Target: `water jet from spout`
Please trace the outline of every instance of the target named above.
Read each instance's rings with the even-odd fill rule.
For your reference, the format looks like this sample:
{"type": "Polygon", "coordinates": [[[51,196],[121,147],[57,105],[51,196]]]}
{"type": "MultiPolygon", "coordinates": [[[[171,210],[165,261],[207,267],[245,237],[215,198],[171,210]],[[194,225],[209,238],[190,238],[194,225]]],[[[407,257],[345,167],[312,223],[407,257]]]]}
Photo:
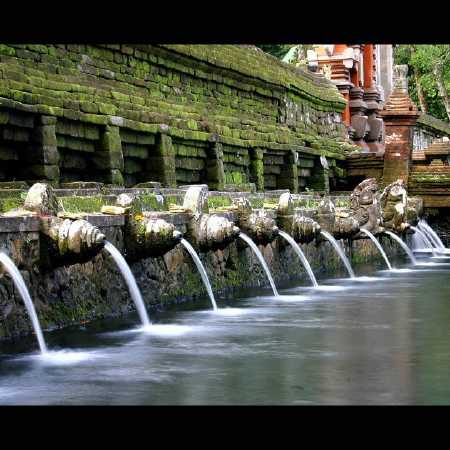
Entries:
{"type": "Polygon", "coordinates": [[[287,233],[280,230],[279,235],[285,239],[292,247],[296,253],[299,257],[303,265],[307,272],[314,287],[319,287],[315,276],[307,259],[302,250],[295,240],[287,233]]]}
{"type": "Polygon", "coordinates": [[[250,237],[245,234],[241,232],[238,236],[247,243],[251,248],[257,257],[263,268],[266,274],[272,288],[274,295],[278,297],[279,295],[277,290],[273,279],[269,269],[265,260],[263,256],[257,246],[250,237]]]}
{"type": "Polygon", "coordinates": [[[416,259],[411,251],[408,247],[402,240],[401,238],[391,231],[385,230],[384,233],[388,235],[398,242],[407,254],[413,264],[416,265],[417,263],[416,259]]]}
{"type": "Polygon", "coordinates": [[[423,219],[419,221],[418,226],[424,233],[428,235],[430,239],[435,245],[437,249],[441,250],[445,250],[446,248],[443,243],[442,241],[437,234],[428,224],[424,219],[423,219]]]}
{"type": "Polygon", "coordinates": [[[355,275],[353,270],[348,259],[342,249],[339,245],[336,240],[331,234],[326,231],[323,230],[319,233],[323,236],[330,242],[338,254],[345,266],[349,274],[350,278],[355,278],[355,275]]]}
{"type": "Polygon", "coordinates": [[[198,255],[195,250],[188,241],[183,238],[180,241],[181,243],[186,249],[193,259],[196,266],[200,274],[209,296],[213,307],[213,310],[216,311],[218,310],[210,282],[209,281],[206,271],[198,255]]]}
{"type": "Polygon", "coordinates": [[[15,285],[19,292],[25,304],[28,314],[29,315],[37,338],[41,353],[45,354],[48,352],[35,308],[24,280],[20,272],[17,267],[5,252],[0,252],[0,263],[2,263],[6,270],[11,276],[15,285]]]}
{"type": "Polygon", "coordinates": [[[414,226],[411,226],[411,229],[415,231],[422,239],[422,240],[426,247],[425,246],[425,250],[430,250],[433,256],[436,256],[436,252],[434,247],[431,241],[427,235],[421,230],[418,228],[414,226]]]}
{"type": "Polygon", "coordinates": [[[106,241],[104,249],[109,252],[116,263],[129,289],[130,293],[135,305],[143,326],[145,327],[151,325],[140,291],[138,287],[134,276],[131,271],[130,267],[124,258],[116,247],[108,241],[106,241]]]}
{"type": "Polygon", "coordinates": [[[393,270],[389,260],[380,243],[379,242],[371,232],[361,227],[360,231],[367,235],[372,241],[380,252],[384,259],[389,270],[393,270]]]}

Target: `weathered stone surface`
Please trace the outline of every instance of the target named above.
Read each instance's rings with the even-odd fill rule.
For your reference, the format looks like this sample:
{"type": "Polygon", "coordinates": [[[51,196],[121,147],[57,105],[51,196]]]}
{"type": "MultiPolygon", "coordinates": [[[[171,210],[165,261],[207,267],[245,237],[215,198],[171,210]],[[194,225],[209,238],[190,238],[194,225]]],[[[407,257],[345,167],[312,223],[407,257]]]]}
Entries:
{"type": "Polygon", "coordinates": [[[58,200],[51,187],[47,184],[39,183],[35,183],[29,190],[26,197],[24,204],[24,208],[30,211],[36,212],[42,215],[51,215],[56,216],[58,212],[59,208],[58,200]]]}
{"type": "Polygon", "coordinates": [[[360,183],[353,191],[350,197],[350,208],[355,218],[358,222],[360,227],[366,229],[372,233],[376,234],[383,230],[380,228],[382,220],[381,215],[381,211],[377,180],[373,178],[369,178],[360,183]]]}
{"type": "Polygon", "coordinates": [[[380,197],[380,200],[382,211],[383,226],[398,233],[404,232],[410,225],[406,222],[407,206],[407,193],[405,183],[402,179],[400,179],[388,185],[383,191],[380,197]]]}

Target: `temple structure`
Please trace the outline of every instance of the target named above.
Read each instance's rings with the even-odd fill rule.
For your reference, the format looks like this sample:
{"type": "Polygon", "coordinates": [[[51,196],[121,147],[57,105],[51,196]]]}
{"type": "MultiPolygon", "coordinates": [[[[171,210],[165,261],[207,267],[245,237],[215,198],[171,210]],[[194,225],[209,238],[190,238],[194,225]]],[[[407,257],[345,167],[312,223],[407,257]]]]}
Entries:
{"type": "Polygon", "coordinates": [[[450,187],[450,147],[449,143],[450,127],[448,123],[420,111],[408,95],[407,66],[394,66],[393,61],[393,45],[364,44],[356,45],[334,44],[332,45],[316,45],[308,53],[308,62],[310,69],[320,72],[335,84],[337,88],[346,100],[346,106],[342,113],[343,122],[347,127],[349,137],[360,150],[347,153],[345,186],[341,189],[352,189],[365,178],[376,178],[383,186],[399,179],[403,179],[413,194],[423,196],[426,207],[450,207],[450,201],[446,200],[450,187]]]}
{"type": "Polygon", "coordinates": [[[308,59],[310,65],[317,65],[319,71],[323,72],[325,76],[335,83],[338,89],[347,101],[346,107],[343,113],[343,120],[349,129],[350,138],[366,153],[383,154],[384,146],[383,120],[379,117],[379,113],[383,106],[386,93],[390,94],[392,86],[392,45],[361,44],[357,45],[335,44],[314,46],[314,50],[309,52],[308,59]]]}

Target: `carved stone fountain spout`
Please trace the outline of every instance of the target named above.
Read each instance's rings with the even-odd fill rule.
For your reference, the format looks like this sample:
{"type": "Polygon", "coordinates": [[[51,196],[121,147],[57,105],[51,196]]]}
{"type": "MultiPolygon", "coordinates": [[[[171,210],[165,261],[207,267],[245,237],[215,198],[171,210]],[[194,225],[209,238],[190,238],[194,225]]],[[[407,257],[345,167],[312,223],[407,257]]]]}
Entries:
{"type": "Polygon", "coordinates": [[[279,227],[293,237],[296,242],[303,243],[308,243],[312,241],[320,234],[321,228],[319,224],[311,218],[303,216],[295,212],[292,195],[289,193],[283,193],[279,199],[277,211],[277,222],[279,227]]]}
{"type": "Polygon", "coordinates": [[[351,216],[350,212],[344,211],[337,211],[332,201],[328,197],[324,197],[319,204],[317,215],[318,222],[322,228],[330,233],[337,239],[350,238],[357,234],[360,228],[358,221],[353,217],[351,216]]]}
{"type": "Polygon", "coordinates": [[[23,207],[26,210],[38,215],[40,220],[41,243],[40,248],[40,266],[48,268],[54,268],[59,266],[85,262],[91,259],[102,250],[105,243],[105,235],[95,226],[83,219],[73,219],[58,217],[59,207],[58,200],[51,186],[43,183],[36,183],[28,191],[23,207]]]}
{"type": "Polygon", "coordinates": [[[385,187],[380,197],[380,200],[382,212],[382,225],[386,228],[397,233],[403,233],[411,226],[407,221],[407,193],[405,184],[403,180],[399,179],[385,187]]]}
{"type": "Polygon", "coordinates": [[[358,221],[360,228],[363,228],[375,235],[383,231],[383,228],[381,227],[382,217],[377,180],[373,178],[368,178],[360,183],[353,191],[350,197],[350,209],[354,218],[358,221]]]}
{"type": "Polygon", "coordinates": [[[278,235],[279,230],[274,218],[269,215],[267,211],[263,210],[254,211],[251,206],[250,201],[244,197],[243,197],[233,199],[233,205],[238,217],[237,221],[239,228],[255,242],[262,245],[266,245],[274,240],[278,235]]]}
{"type": "Polygon", "coordinates": [[[416,226],[423,215],[424,211],[424,205],[422,197],[411,197],[407,196],[407,221],[411,226],[416,226]]]}
{"type": "Polygon", "coordinates": [[[128,260],[133,261],[149,257],[162,256],[176,246],[182,238],[182,234],[176,230],[175,226],[167,221],[158,217],[154,217],[143,211],[141,205],[136,196],[128,194],[120,194],[116,201],[117,206],[121,207],[126,214],[125,218],[125,236],[124,240],[125,248],[125,253],[128,260]]]}
{"type": "Polygon", "coordinates": [[[216,249],[223,248],[236,239],[240,232],[239,228],[230,220],[223,216],[218,214],[210,214],[207,200],[208,192],[206,185],[191,186],[186,192],[183,204],[183,209],[191,214],[191,218],[188,224],[187,238],[192,245],[197,248],[203,250],[216,249]]]}

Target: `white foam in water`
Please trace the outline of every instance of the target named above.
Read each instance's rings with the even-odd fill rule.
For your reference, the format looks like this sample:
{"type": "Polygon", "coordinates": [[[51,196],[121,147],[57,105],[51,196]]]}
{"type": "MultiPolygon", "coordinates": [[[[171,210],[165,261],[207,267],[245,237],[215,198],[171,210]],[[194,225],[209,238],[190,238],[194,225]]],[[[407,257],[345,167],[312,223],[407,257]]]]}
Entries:
{"type": "Polygon", "coordinates": [[[71,350],[60,350],[58,351],[49,351],[43,354],[39,355],[32,355],[31,358],[39,362],[48,365],[66,365],[75,364],[86,361],[94,359],[105,356],[101,354],[96,352],[75,351],[71,350]]]}
{"type": "Polygon", "coordinates": [[[237,316],[247,314],[249,313],[249,311],[245,309],[241,308],[225,307],[227,308],[219,308],[216,312],[215,310],[215,315],[226,316],[237,316]]]}
{"type": "Polygon", "coordinates": [[[389,272],[396,273],[407,273],[417,271],[409,268],[401,268],[399,269],[393,269],[389,272]]]}
{"type": "Polygon", "coordinates": [[[310,300],[311,298],[310,296],[300,295],[290,295],[285,294],[281,295],[276,296],[276,300],[280,300],[284,302],[300,302],[310,300]]]}
{"type": "Polygon", "coordinates": [[[340,291],[348,289],[347,286],[329,285],[321,285],[316,287],[310,288],[312,289],[320,291],[332,292],[333,291],[340,291]]]}
{"type": "MultiPolygon", "coordinates": [[[[335,280],[349,283],[347,282],[373,282],[377,281],[386,280],[387,279],[383,277],[367,276],[357,276],[359,277],[351,278],[352,279],[346,278],[339,278],[335,280]]],[[[392,270],[384,270],[384,272],[389,272],[392,270]]],[[[345,285],[345,289],[349,288],[348,284],[346,287],[345,285]]],[[[393,272],[397,269],[392,269],[393,272]]]]}
{"type": "Polygon", "coordinates": [[[190,326],[171,324],[153,324],[139,328],[135,331],[140,331],[149,334],[157,336],[170,337],[175,337],[183,335],[189,332],[193,331],[194,328],[190,326]]]}

